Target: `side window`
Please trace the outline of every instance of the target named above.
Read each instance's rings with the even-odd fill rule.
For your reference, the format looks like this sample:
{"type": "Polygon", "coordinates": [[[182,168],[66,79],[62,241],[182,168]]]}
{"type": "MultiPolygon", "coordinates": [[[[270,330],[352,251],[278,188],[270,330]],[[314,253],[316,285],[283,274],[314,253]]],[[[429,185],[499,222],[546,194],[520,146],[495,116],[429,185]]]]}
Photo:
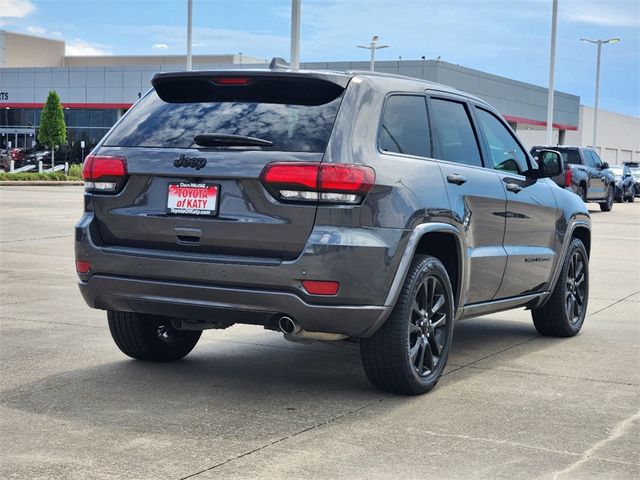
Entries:
{"type": "Polygon", "coordinates": [[[482,166],[481,158],[477,140],[470,121],[468,113],[464,104],[458,102],[440,99],[432,99],[430,103],[431,107],[431,116],[437,141],[438,151],[434,158],[474,166],[482,166]]]}
{"type": "Polygon", "coordinates": [[[378,143],[381,151],[406,154],[424,157],[429,157],[431,149],[425,97],[413,95],[393,95],[387,100],[383,115],[378,143]]]}
{"type": "Polygon", "coordinates": [[[595,167],[598,167],[602,165],[602,161],[598,155],[597,153],[592,150],[587,150],[591,156],[591,165],[595,167]]]}
{"type": "Polygon", "coordinates": [[[527,155],[517,142],[511,133],[496,116],[489,112],[476,107],[477,117],[480,125],[488,144],[492,165],[486,165],[497,170],[515,173],[521,173],[527,169],[527,155]]]}

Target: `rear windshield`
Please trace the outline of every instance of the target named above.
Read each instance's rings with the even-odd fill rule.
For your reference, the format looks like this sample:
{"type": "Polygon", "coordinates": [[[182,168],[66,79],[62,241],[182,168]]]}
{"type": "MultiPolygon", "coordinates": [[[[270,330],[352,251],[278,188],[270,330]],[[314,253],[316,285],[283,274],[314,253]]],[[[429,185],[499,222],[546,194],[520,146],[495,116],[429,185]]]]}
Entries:
{"type": "Polygon", "coordinates": [[[317,105],[306,105],[279,103],[236,101],[186,103],[168,103],[159,98],[155,91],[151,91],[138,103],[114,129],[105,140],[104,146],[183,148],[199,148],[194,141],[194,137],[201,134],[229,134],[255,137],[273,142],[273,147],[268,150],[300,152],[324,152],[329,139],[341,100],[341,95],[323,104],[317,105]]]}
{"type": "Polygon", "coordinates": [[[536,159],[541,149],[549,149],[557,151],[562,155],[565,163],[578,165],[582,164],[579,153],[578,149],[566,149],[554,147],[534,147],[531,149],[531,153],[536,159]]]}

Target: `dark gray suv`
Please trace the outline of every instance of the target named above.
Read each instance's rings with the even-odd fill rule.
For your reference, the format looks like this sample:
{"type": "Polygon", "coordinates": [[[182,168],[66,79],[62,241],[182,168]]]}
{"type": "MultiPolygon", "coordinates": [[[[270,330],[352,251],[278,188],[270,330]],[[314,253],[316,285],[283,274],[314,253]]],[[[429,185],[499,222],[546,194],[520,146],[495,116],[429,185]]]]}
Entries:
{"type": "Polygon", "coordinates": [[[529,308],[537,331],[548,336],[573,336],[581,329],[587,309],[590,217],[581,199],[547,179],[563,172],[560,153],[542,150],[537,161],[530,156],[499,114],[482,100],[443,86],[409,78],[360,72],[216,71],[157,74],[152,81],[154,87],[121,119],[84,161],[85,212],[75,229],[76,265],[81,293],[90,307],[107,310],[110,331],[118,347],[133,359],[162,362],[180,359],[192,350],[204,329],[223,329],[237,323],[253,324],[283,332],[288,340],[356,340],[360,345],[364,369],[372,384],[387,391],[415,394],[431,390],[443,372],[452,344],[454,320],[515,308],[529,308]]]}

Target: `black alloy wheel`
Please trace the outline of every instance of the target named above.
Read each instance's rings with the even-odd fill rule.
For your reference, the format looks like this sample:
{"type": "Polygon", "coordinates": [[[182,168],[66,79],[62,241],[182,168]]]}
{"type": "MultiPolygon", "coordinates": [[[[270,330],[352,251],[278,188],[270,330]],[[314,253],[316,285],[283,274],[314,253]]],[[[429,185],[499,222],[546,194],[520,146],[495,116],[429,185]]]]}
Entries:
{"type": "Polygon", "coordinates": [[[573,252],[569,261],[566,279],[566,298],[565,302],[566,306],[567,317],[573,326],[580,321],[586,305],[586,297],[587,289],[585,261],[581,251],[577,250],[573,252]]]}
{"type": "Polygon", "coordinates": [[[606,212],[611,211],[613,206],[614,200],[614,193],[613,189],[610,185],[607,189],[607,193],[606,195],[605,202],[600,203],[600,206],[601,210],[606,212]]]}
{"type": "Polygon", "coordinates": [[[424,377],[432,374],[441,358],[444,345],[448,344],[447,316],[449,309],[446,291],[440,279],[435,276],[426,276],[416,292],[413,304],[409,333],[410,357],[414,369],[419,376],[424,377]]]}
{"type": "Polygon", "coordinates": [[[385,391],[411,395],[421,394],[433,389],[442,375],[450,352],[452,342],[455,310],[453,291],[447,270],[439,259],[426,255],[415,255],[393,311],[381,327],[371,336],[360,340],[361,357],[366,375],[373,385],[385,391]]]}
{"type": "Polygon", "coordinates": [[[588,254],[584,245],[580,239],[574,237],[571,241],[565,257],[559,277],[549,298],[541,307],[533,308],[531,312],[534,324],[540,335],[556,337],[570,337],[576,335],[582,327],[585,320],[588,302],[589,288],[589,275],[588,254]]]}

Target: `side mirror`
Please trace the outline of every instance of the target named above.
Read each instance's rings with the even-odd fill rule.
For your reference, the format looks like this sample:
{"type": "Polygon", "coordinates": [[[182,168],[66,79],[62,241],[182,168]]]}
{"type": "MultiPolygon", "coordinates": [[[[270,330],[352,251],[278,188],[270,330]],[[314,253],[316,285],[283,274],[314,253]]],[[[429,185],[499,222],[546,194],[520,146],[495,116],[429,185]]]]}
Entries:
{"type": "Polygon", "coordinates": [[[609,168],[609,164],[607,162],[603,162],[601,168],[603,169],[607,169],[609,168]]]}
{"type": "Polygon", "coordinates": [[[548,178],[560,175],[564,172],[564,164],[562,155],[558,151],[550,150],[541,150],[538,154],[538,178],[548,178]]]}

